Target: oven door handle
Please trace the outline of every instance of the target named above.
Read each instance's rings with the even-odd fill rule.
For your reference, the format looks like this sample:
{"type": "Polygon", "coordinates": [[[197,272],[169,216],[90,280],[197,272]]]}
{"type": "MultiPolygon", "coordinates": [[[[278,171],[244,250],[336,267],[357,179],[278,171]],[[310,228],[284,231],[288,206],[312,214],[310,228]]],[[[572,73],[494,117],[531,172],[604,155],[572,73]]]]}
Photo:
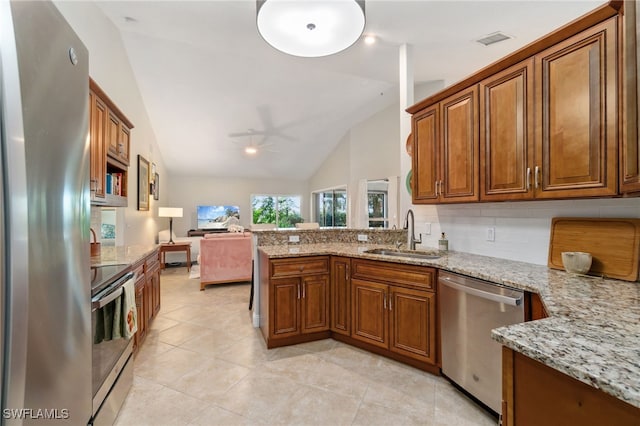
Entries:
{"type": "Polygon", "coordinates": [[[454,282],[450,277],[441,277],[440,282],[444,285],[448,286],[459,291],[496,302],[518,307],[522,302],[522,297],[512,297],[482,290],[454,282]]]}
{"type": "Polygon", "coordinates": [[[126,283],[131,280],[135,280],[135,276],[133,273],[129,273],[109,287],[98,294],[92,299],[92,311],[99,309],[116,299],[122,295],[124,290],[123,288],[126,283]]]}
{"type": "Polygon", "coordinates": [[[92,299],[92,309],[94,310],[99,309],[121,296],[123,292],[123,287],[121,286],[115,290],[111,292],[104,297],[97,299],[92,299]]]}

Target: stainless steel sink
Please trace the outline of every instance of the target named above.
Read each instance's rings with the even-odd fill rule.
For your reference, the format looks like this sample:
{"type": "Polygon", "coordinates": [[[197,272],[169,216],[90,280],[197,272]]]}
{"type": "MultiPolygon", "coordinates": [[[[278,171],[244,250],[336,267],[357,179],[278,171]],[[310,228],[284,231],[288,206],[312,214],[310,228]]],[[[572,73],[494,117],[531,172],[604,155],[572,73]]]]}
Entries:
{"type": "Polygon", "coordinates": [[[387,255],[385,256],[403,257],[421,259],[437,259],[442,256],[426,252],[414,251],[399,250],[389,249],[383,249],[379,248],[377,249],[373,249],[365,250],[364,253],[372,254],[387,255]]]}

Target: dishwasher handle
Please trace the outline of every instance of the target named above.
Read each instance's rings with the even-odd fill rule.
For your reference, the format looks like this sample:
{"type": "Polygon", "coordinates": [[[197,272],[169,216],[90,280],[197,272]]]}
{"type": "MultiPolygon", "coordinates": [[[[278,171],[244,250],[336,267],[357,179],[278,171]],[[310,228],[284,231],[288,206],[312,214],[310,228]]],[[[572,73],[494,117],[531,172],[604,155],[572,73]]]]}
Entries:
{"type": "MultiPolygon", "coordinates": [[[[522,304],[523,296],[513,297],[481,289],[456,282],[451,277],[447,276],[439,279],[442,284],[463,292],[479,297],[490,300],[495,302],[502,303],[513,306],[519,306],[522,304]]],[[[485,284],[488,286],[492,286],[492,284],[485,284]]]]}

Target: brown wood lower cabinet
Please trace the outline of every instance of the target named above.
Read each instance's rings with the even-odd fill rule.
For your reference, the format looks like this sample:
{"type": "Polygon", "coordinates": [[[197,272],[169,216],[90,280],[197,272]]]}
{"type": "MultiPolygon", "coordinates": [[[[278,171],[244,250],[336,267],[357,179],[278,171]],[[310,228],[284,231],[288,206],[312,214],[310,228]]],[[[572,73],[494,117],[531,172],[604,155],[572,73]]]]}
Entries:
{"type": "Polygon", "coordinates": [[[157,249],[152,254],[134,264],[132,268],[133,272],[137,274],[135,286],[136,292],[136,301],[138,325],[138,330],[134,337],[134,352],[135,354],[146,337],[149,328],[151,323],[158,313],[161,305],[160,298],[160,273],[159,254],[157,249]]]}
{"type": "Polygon", "coordinates": [[[353,291],[352,298],[353,302],[352,319],[353,329],[352,338],[421,361],[425,361],[435,365],[436,330],[435,325],[435,293],[422,290],[416,290],[378,283],[353,279],[352,284],[353,291]]]}
{"type": "Polygon", "coordinates": [[[436,364],[436,336],[435,293],[421,290],[414,290],[396,287],[391,287],[391,293],[389,307],[390,350],[397,353],[419,360],[423,360],[432,364],[436,364]]]}
{"type": "Polygon", "coordinates": [[[345,257],[331,256],[331,263],[330,298],[330,327],[332,332],[350,336],[351,328],[351,293],[350,270],[351,258],[345,257]]]}
{"type": "Polygon", "coordinates": [[[260,327],[269,348],[323,338],[329,337],[330,333],[329,264],[329,256],[311,256],[268,260],[264,258],[262,265],[268,265],[269,272],[264,276],[269,279],[261,279],[260,290],[261,310],[262,314],[260,327]]]}
{"type": "Polygon", "coordinates": [[[566,375],[524,355],[503,346],[503,393],[502,426],[513,426],[543,425],[547,426],[582,425],[614,425],[618,426],[638,425],[640,417],[640,409],[566,375]]]}
{"type": "Polygon", "coordinates": [[[261,252],[260,307],[260,326],[268,348],[293,344],[330,337],[401,361],[435,373],[439,373],[437,362],[435,269],[427,267],[336,256],[312,256],[270,259],[261,252]]]}
{"type": "Polygon", "coordinates": [[[352,299],[353,303],[352,310],[353,338],[383,348],[388,348],[388,317],[386,309],[386,300],[389,289],[389,285],[355,279],[352,279],[352,299]]]}

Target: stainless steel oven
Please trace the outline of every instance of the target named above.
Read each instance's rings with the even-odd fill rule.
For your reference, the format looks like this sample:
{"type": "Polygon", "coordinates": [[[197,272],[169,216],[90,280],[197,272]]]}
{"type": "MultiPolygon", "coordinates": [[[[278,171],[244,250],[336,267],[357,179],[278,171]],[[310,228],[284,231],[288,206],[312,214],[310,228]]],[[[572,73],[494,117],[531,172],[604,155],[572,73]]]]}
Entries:
{"type": "Polygon", "coordinates": [[[128,265],[112,265],[100,268],[95,268],[92,272],[92,384],[93,398],[92,425],[112,425],[133,382],[133,338],[124,338],[104,339],[98,333],[98,317],[100,310],[115,302],[119,298],[123,297],[123,286],[131,281],[135,282],[135,273],[128,271],[128,265]]]}

